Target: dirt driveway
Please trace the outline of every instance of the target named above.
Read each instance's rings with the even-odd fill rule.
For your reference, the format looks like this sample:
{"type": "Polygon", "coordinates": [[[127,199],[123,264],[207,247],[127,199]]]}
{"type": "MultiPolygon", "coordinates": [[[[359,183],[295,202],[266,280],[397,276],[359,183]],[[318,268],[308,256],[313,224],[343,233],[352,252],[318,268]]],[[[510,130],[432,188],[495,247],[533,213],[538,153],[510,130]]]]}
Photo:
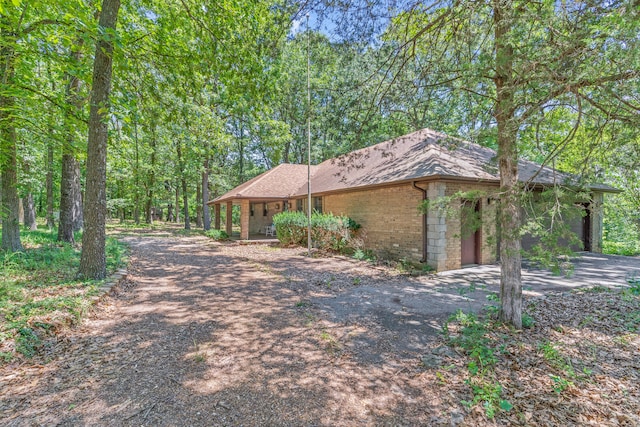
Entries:
{"type": "MultiPolygon", "coordinates": [[[[479,267],[441,275],[438,280],[406,277],[390,270],[345,258],[305,258],[301,249],[282,249],[265,246],[220,245],[201,237],[126,237],[132,248],[132,266],[128,279],[112,298],[107,299],[83,326],[72,331],[48,350],[47,363],[2,372],[0,417],[5,425],[148,425],[159,426],[190,425],[292,425],[450,425],[456,414],[449,411],[459,406],[459,399],[434,387],[437,379],[421,365],[421,356],[439,345],[437,333],[444,318],[458,308],[477,309],[496,286],[496,267],[479,267]]],[[[577,264],[574,278],[566,281],[541,272],[525,275],[525,286],[532,292],[565,290],[577,285],[624,285],[625,275],[640,273],[640,260],[593,256],[577,264]]]]}

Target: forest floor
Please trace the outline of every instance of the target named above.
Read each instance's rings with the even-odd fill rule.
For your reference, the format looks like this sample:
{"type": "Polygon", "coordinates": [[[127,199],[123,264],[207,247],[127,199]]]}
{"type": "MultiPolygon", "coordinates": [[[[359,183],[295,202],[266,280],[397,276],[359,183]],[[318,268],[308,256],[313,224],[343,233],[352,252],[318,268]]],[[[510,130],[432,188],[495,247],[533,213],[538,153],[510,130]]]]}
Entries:
{"type": "MultiPolygon", "coordinates": [[[[131,245],[131,264],[127,278],[93,309],[93,313],[79,326],[62,332],[34,359],[18,360],[0,367],[0,419],[3,425],[295,426],[401,425],[640,425],[640,284],[612,290],[615,280],[600,284],[597,278],[570,281],[591,288],[560,292],[555,288],[527,286],[526,312],[534,321],[530,328],[519,332],[492,324],[480,317],[458,315],[455,320],[446,321],[456,310],[476,311],[495,290],[495,276],[477,274],[467,280],[463,271],[439,277],[412,277],[390,268],[342,257],[306,257],[304,249],[216,242],[201,236],[181,236],[169,231],[130,232],[120,237],[131,245]]],[[[640,258],[605,257],[603,262],[623,264],[640,272],[640,258]]],[[[633,285],[638,276],[626,276],[633,285]]]]}

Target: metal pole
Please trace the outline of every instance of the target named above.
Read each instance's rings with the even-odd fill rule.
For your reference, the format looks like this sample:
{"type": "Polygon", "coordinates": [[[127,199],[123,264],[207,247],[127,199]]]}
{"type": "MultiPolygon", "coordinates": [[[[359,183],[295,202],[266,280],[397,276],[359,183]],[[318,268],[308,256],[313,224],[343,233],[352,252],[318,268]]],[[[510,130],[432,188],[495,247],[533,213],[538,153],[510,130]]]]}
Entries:
{"type": "Polygon", "coordinates": [[[307,184],[308,190],[308,206],[307,213],[308,225],[307,230],[308,236],[308,256],[311,257],[311,249],[312,245],[311,238],[311,183],[310,179],[311,173],[311,112],[310,81],[310,41],[309,20],[309,16],[308,12],[306,16],[307,36],[307,127],[308,145],[307,149],[308,161],[308,180],[307,184]]]}

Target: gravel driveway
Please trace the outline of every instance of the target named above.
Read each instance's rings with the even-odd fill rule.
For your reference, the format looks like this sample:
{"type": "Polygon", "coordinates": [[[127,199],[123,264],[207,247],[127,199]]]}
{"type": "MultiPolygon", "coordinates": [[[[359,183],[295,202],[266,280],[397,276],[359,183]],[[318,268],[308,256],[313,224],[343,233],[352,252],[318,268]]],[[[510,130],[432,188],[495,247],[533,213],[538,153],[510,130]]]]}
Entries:
{"type": "MultiPolygon", "coordinates": [[[[132,249],[132,266],[127,279],[88,321],[50,348],[48,364],[24,367],[3,375],[3,387],[11,387],[11,393],[3,395],[2,413],[6,425],[144,425],[163,426],[186,425],[294,425],[451,425],[451,415],[446,411],[460,404],[455,397],[434,389],[435,373],[423,370],[421,356],[439,346],[438,335],[443,319],[459,308],[477,310],[496,287],[497,267],[480,267],[442,274],[436,278],[411,278],[389,269],[342,257],[307,258],[300,248],[283,249],[260,245],[218,244],[201,237],[140,237],[126,237],[132,249]]],[[[624,285],[626,276],[640,272],[640,260],[592,255],[577,264],[574,279],[566,280],[543,272],[525,273],[527,292],[558,291],[581,285],[624,285]]]]}

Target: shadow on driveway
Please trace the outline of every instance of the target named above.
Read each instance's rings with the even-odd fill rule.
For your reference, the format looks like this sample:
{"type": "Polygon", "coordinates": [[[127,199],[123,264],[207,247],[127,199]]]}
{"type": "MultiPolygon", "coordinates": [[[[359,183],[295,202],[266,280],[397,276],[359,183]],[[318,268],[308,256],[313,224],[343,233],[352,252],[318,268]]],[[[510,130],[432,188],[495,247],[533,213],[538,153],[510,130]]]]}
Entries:
{"type": "MultiPolygon", "coordinates": [[[[333,297],[312,299],[313,303],[333,322],[351,324],[366,324],[371,332],[373,323],[383,330],[369,336],[363,336],[356,340],[359,354],[365,359],[376,359],[376,353],[366,353],[367,341],[373,350],[382,343],[373,341],[382,336],[389,340],[389,345],[402,352],[407,357],[426,351],[434,336],[438,334],[447,318],[458,310],[477,312],[489,304],[499,304],[488,299],[489,295],[500,295],[500,267],[496,265],[484,265],[439,273],[434,277],[403,277],[352,288],[333,297]]],[[[523,266],[523,291],[525,298],[539,296],[553,292],[566,292],[585,287],[602,286],[611,288],[628,286],[627,279],[640,276],[640,258],[606,255],[584,252],[579,259],[573,260],[574,270],[571,276],[560,276],[543,269],[523,266]]]]}

